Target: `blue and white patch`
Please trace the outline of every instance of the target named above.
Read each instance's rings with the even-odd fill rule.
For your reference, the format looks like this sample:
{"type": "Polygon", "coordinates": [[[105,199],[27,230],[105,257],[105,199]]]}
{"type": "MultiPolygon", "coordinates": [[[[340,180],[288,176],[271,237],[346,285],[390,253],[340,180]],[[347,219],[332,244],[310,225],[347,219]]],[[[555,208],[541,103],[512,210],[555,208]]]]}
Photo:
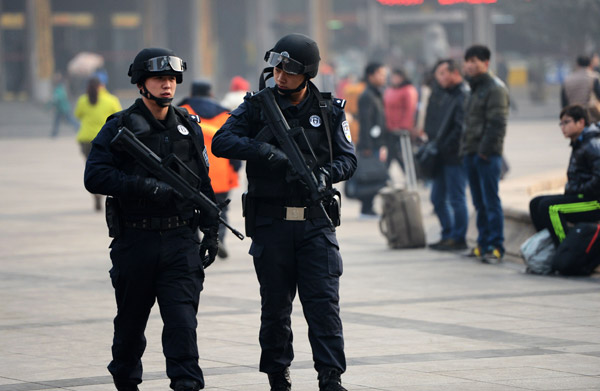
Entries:
{"type": "Polygon", "coordinates": [[[184,126],[180,124],[180,125],[177,126],[177,131],[178,129],[179,133],[185,136],[189,135],[189,130],[184,126]]]}
{"type": "Polygon", "coordinates": [[[320,126],[321,124],[321,118],[317,115],[312,115],[309,119],[309,123],[314,127],[316,128],[320,126]]]}
{"type": "Polygon", "coordinates": [[[202,152],[205,161],[206,167],[210,167],[210,165],[209,161],[206,147],[204,147],[203,152],[203,154],[202,152]]]}
{"type": "Polygon", "coordinates": [[[349,124],[347,120],[345,120],[342,122],[342,126],[343,132],[348,142],[352,143],[351,133],[349,124]]]}

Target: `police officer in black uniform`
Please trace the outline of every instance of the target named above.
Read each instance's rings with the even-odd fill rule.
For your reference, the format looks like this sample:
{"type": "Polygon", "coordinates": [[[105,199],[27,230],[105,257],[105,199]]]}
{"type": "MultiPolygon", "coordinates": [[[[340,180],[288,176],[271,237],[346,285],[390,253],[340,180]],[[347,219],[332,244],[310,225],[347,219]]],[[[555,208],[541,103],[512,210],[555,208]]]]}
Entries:
{"type": "Polygon", "coordinates": [[[183,170],[179,174],[213,201],[215,199],[208,175],[208,164],[201,131],[196,118],[171,105],[177,84],[182,83],[182,75],[186,67],[185,63],[170,50],[159,48],[146,48],[139,52],[129,69],[132,84],[136,84],[142,96],[129,108],[110,117],[93,142],[85,171],[85,186],[92,193],[107,195],[107,219],[110,233],[114,238],[111,244],[112,267],[110,273],[116,296],[117,314],[114,320],[113,358],[108,368],[119,391],[138,390],[137,385],[142,382],[142,357],[146,344],[144,332],[152,306],[157,299],[164,325],[162,336],[163,349],[171,388],[177,391],[190,391],[204,388],[203,374],[198,364],[198,352],[196,336],[198,302],[204,279],[204,268],[214,261],[218,247],[217,240],[218,221],[216,215],[196,211],[193,206],[181,199],[173,188],[155,178],[126,152],[110,145],[120,127],[126,127],[136,135],[139,140],[162,158],[174,152],[196,176],[190,174],[183,170]],[[201,243],[198,238],[198,227],[205,234],[201,243]]]}
{"type": "MultiPolygon", "coordinates": [[[[342,326],[339,311],[339,279],[342,273],[342,262],[336,237],[319,207],[309,201],[307,189],[301,181],[292,179],[289,160],[276,141],[262,142],[254,139],[265,125],[264,111],[254,95],[248,94],[242,104],[232,112],[230,118],[216,134],[212,143],[212,151],[217,156],[247,161],[248,192],[245,202],[246,231],[253,241],[249,252],[253,256],[262,298],[260,340],[261,348],[260,371],[267,373],[272,391],[292,390],[288,369],[293,359],[291,320],[292,304],[297,289],[308,325],[315,368],[318,372],[319,386],[322,391],[343,391],[340,378],[346,367],[342,326]]],[[[297,136],[296,140],[302,152],[309,157],[311,147],[318,160],[313,172],[331,192],[331,184],[348,179],[356,169],[356,158],[343,108],[345,101],[331,98],[330,94],[320,93],[310,80],[317,75],[320,58],[316,42],[300,33],[283,36],[265,56],[265,60],[275,68],[265,68],[268,80],[272,73],[275,83],[273,89],[276,100],[291,128],[302,127],[307,137],[297,136]],[[328,103],[320,108],[319,101],[328,103]]]]}

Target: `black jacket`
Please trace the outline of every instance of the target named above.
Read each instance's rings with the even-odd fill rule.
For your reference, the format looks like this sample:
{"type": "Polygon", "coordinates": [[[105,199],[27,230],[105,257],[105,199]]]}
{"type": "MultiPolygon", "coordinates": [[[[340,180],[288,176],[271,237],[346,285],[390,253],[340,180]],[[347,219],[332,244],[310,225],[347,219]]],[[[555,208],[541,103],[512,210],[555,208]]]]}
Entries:
{"type": "Polygon", "coordinates": [[[438,130],[443,133],[441,139],[437,141],[438,150],[440,151],[441,163],[446,164],[459,164],[461,160],[460,155],[460,144],[465,125],[465,102],[469,93],[469,88],[465,83],[461,83],[453,87],[445,90],[446,94],[444,98],[441,112],[443,118],[449,116],[447,121],[443,129],[438,130]]]}
{"type": "MultiPolygon", "coordinates": [[[[201,129],[195,121],[184,118],[184,111],[176,111],[171,105],[164,121],[157,121],[139,98],[131,107],[110,117],[97,136],[92,142],[92,148],[86,164],[84,179],[86,189],[93,193],[113,196],[118,200],[124,214],[148,217],[157,217],[178,215],[183,216],[193,215],[193,206],[175,199],[163,205],[146,199],[140,191],[140,180],[151,175],[125,151],[119,151],[111,147],[111,142],[117,133],[119,127],[124,125],[136,135],[140,140],[162,159],[173,153],[183,161],[193,173],[200,177],[200,183],[193,183],[194,177],[188,178],[185,172],[179,173],[214,202],[215,198],[208,173],[208,162],[205,157],[205,151],[201,129]],[[191,137],[197,137],[197,145],[192,141],[191,137]]],[[[212,225],[216,222],[203,221],[204,226],[212,225]]]]}
{"type": "Polygon", "coordinates": [[[469,81],[471,92],[467,103],[465,121],[466,125],[461,144],[461,154],[466,155],[478,153],[487,156],[502,155],[509,110],[509,96],[505,85],[500,79],[488,73],[484,73],[473,78],[469,81]]]}
{"type": "MultiPolygon", "coordinates": [[[[247,160],[246,169],[248,180],[248,194],[255,197],[285,199],[307,198],[307,193],[303,185],[297,180],[290,182],[286,169],[272,170],[259,152],[260,142],[253,139],[267,125],[261,108],[249,93],[242,104],[232,112],[228,120],[215,135],[212,142],[212,151],[216,156],[232,159],[247,160]]],[[[356,158],[350,136],[350,130],[342,108],[346,101],[334,98],[329,112],[333,157],[333,166],[329,167],[330,156],[327,138],[318,101],[313,91],[309,90],[309,96],[298,105],[293,105],[289,100],[274,92],[278,105],[291,128],[302,126],[318,161],[317,167],[327,167],[333,183],[349,179],[356,169],[356,158]]],[[[303,153],[308,151],[307,143],[298,136],[296,140],[303,153]]],[[[269,142],[279,147],[275,139],[269,142]]]]}
{"type": "Polygon", "coordinates": [[[359,135],[359,139],[357,147],[358,151],[372,150],[379,149],[385,142],[386,126],[386,122],[383,98],[381,90],[371,84],[367,84],[367,86],[359,98],[358,105],[358,116],[360,126],[359,135]]]}
{"type": "Polygon", "coordinates": [[[568,181],[565,188],[565,194],[582,194],[585,196],[600,199],[600,130],[595,124],[591,124],[575,141],[571,142],[572,150],[569,165],[567,172],[568,181]]]}

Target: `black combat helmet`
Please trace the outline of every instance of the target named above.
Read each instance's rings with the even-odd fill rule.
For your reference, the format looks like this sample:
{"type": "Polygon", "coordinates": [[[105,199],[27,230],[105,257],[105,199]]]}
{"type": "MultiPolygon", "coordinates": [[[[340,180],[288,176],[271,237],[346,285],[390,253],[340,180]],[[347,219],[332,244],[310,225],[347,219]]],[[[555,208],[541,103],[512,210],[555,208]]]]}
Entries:
{"type": "Polygon", "coordinates": [[[183,73],[186,69],[186,63],[180,58],[176,56],[172,50],[161,48],[145,48],[138,53],[129,68],[128,76],[131,76],[131,83],[135,84],[143,82],[146,78],[156,76],[175,76],[177,85],[182,83],[182,77],[183,73]]]}
{"type": "Polygon", "coordinates": [[[302,34],[295,33],[284,36],[280,39],[271,50],[267,51],[264,60],[272,66],[278,67],[291,74],[305,74],[309,78],[313,78],[317,75],[320,58],[318,46],[314,40],[302,34]]]}

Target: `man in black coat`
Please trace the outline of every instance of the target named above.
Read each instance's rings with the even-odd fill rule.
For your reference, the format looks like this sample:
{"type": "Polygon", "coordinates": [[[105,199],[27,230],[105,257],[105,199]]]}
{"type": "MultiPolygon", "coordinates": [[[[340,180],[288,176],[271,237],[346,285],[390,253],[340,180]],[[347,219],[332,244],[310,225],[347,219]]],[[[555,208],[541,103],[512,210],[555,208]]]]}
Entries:
{"type": "Polygon", "coordinates": [[[430,198],[442,229],[440,241],[429,246],[432,249],[445,251],[466,249],[466,235],[468,224],[468,213],[466,201],[466,189],[467,177],[465,168],[459,154],[461,137],[464,130],[464,121],[465,113],[464,106],[468,93],[468,86],[464,82],[457,63],[451,59],[439,60],[434,69],[434,75],[439,86],[444,90],[444,94],[439,115],[442,119],[434,131],[427,134],[430,141],[435,140],[439,153],[438,167],[432,181],[431,193],[430,198]]]}
{"type": "Polygon", "coordinates": [[[596,124],[589,124],[587,111],[582,105],[571,105],[562,109],[560,115],[560,128],[565,137],[571,140],[572,151],[567,172],[568,179],[563,195],[547,195],[534,198],[530,203],[530,212],[533,224],[538,231],[547,227],[556,246],[566,237],[567,223],[586,222],[600,221],[600,130],[596,124]]]}

